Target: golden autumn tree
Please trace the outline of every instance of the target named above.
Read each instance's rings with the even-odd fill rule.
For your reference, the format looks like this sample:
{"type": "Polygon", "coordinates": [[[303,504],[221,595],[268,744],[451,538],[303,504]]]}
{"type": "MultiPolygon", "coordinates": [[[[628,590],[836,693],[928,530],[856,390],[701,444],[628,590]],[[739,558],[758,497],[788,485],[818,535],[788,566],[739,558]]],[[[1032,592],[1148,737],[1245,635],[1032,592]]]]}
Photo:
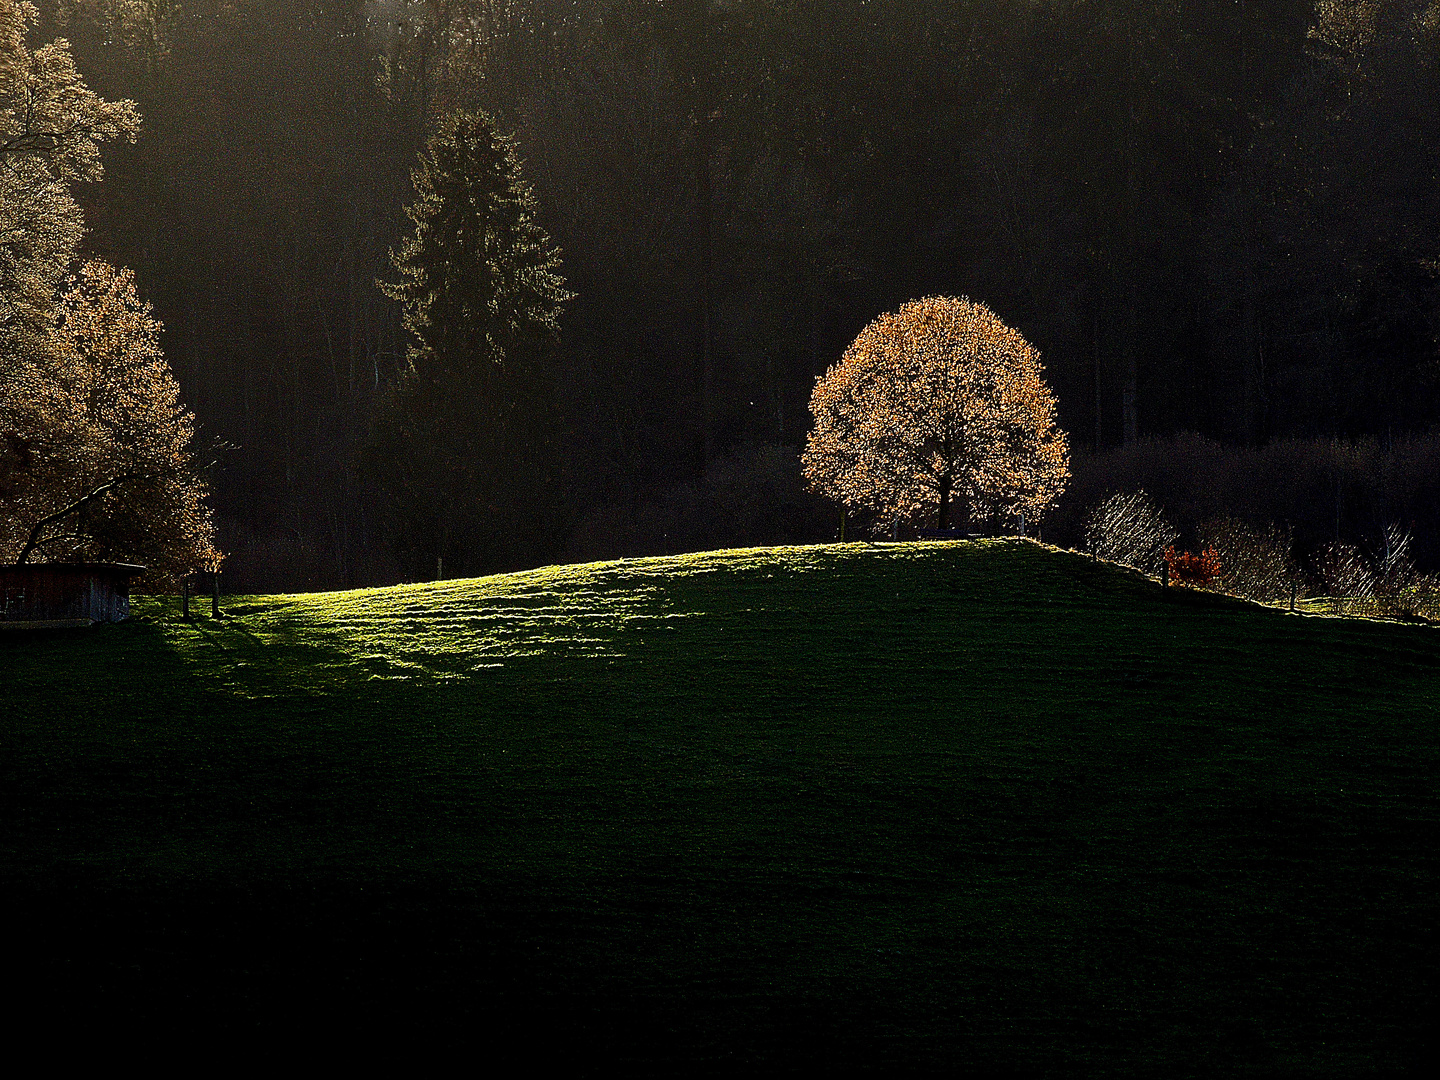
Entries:
{"type": "Polygon", "coordinates": [[[1055,503],[1068,477],[1068,439],[1055,423],[1055,400],[1043,378],[1038,352],[984,305],[964,298],[930,297],[910,302],[872,321],[817,384],[810,405],[816,421],[803,456],[804,472],[812,488],[853,510],[874,514],[881,529],[893,519],[949,527],[957,501],[971,519],[1025,517],[1034,522],[1055,503]]]}
{"type": "Polygon", "coordinates": [[[117,137],[134,141],[140,120],[133,101],[105,102],[86,86],[75,65],[67,42],[62,39],[31,49],[25,39],[39,17],[35,6],[22,0],[0,0],[0,365],[45,349],[57,290],[68,272],[84,229],[81,212],[70,191],[75,183],[98,181],[102,175],[100,145],[117,137]]]}
{"type": "Polygon", "coordinates": [[[146,562],[152,585],[219,564],[204,477],[192,451],[194,419],[180,402],[178,386],[159,346],[160,325],[136,294],[133,275],[96,260],[72,272],[84,224],[71,185],[101,179],[100,145],[115,138],[135,138],[140,120],[133,102],[106,102],[86,87],[63,39],[31,50],[25,38],[38,17],[32,4],[0,0],[0,562],[123,560],[146,562]]]}
{"type": "Polygon", "coordinates": [[[136,294],[133,274],[91,259],[68,282],[60,298],[53,350],[11,385],[22,392],[37,423],[6,431],[9,451],[24,460],[0,493],[0,559],[57,561],[132,560],[146,563],[152,583],[219,566],[204,474],[192,450],[194,418],[180,400],[179,387],[159,346],[160,325],[136,294]]]}

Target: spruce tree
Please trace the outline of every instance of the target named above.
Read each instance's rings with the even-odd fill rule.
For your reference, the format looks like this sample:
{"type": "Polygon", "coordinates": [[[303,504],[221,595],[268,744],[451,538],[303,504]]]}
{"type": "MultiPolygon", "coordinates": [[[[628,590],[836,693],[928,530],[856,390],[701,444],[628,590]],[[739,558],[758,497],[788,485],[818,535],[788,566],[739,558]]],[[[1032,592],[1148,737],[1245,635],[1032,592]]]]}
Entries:
{"type": "Polygon", "coordinates": [[[466,380],[487,365],[533,365],[539,346],[556,333],[562,305],[570,296],[558,271],[561,253],[537,221],[538,208],[531,187],[523,180],[514,140],[501,134],[486,114],[461,112],[448,118],[429,142],[412,179],[418,198],[406,209],[416,231],[391,258],[404,280],[383,286],[385,293],[404,305],[404,325],[414,338],[408,354],[416,375],[423,381],[466,380]]]}
{"type": "Polygon", "coordinates": [[[391,257],[402,279],[380,287],[403,306],[403,322],[410,334],[409,363],[382,416],[374,461],[391,501],[399,546],[417,556],[439,556],[454,571],[480,572],[530,559],[554,528],[553,485],[557,469],[552,394],[543,361],[558,328],[562,304],[571,297],[559,272],[560,251],[537,221],[538,209],[531,187],[523,180],[514,139],[501,134],[487,115],[461,112],[448,117],[429,141],[412,176],[417,198],[406,210],[416,230],[391,257]]]}

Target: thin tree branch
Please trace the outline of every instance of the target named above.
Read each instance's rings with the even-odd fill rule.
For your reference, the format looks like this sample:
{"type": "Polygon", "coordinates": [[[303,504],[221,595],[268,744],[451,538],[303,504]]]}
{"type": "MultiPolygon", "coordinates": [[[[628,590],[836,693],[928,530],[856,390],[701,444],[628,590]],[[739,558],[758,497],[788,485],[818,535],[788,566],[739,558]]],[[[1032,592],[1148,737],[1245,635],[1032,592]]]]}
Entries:
{"type": "Polygon", "coordinates": [[[87,504],[123,483],[140,478],[142,474],[128,473],[116,477],[99,486],[61,510],[46,516],[36,522],[18,556],[15,565],[23,565],[33,550],[40,545],[40,535],[46,527],[60,521],[83,508],[87,504]]]}
{"type": "Polygon", "coordinates": [[[47,548],[63,541],[74,540],[83,540],[90,539],[89,534],[77,532],[73,533],[52,535],[36,543],[36,550],[47,548]]]}

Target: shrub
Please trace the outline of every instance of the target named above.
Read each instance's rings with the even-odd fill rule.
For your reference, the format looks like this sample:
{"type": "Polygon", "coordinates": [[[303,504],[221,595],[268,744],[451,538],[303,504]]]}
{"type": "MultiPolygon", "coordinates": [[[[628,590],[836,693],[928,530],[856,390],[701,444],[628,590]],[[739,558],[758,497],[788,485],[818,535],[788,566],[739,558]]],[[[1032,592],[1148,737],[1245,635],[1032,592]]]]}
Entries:
{"type": "Polygon", "coordinates": [[[1157,574],[1165,561],[1167,548],[1178,538],[1179,533],[1164,516],[1161,509],[1144,490],[1113,494],[1095,507],[1087,518],[1084,534],[1086,550],[1098,558],[1130,566],[1150,574],[1157,574]]]}
{"type": "Polygon", "coordinates": [[[1410,556],[1412,541],[1410,533],[1394,522],[1386,526],[1372,560],[1372,573],[1375,585],[1375,595],[1382,597],[1396,597],[1413,584],[1418,576],[1410,556]]]}
{"type": "Polygon", "coordinates": [[[1404,618],[1440,619],[1440,577],[1420,574],[1410,558],[1412,535],[1396,523],[1390,523],[1386,528],[1372,558],[1373,593],[1379,613],[1404,618]]]}
{"type": "Polygon", "coordinates": [[[1335,610],[1357,609],[1358,613],[1410,618],[1440,619],[1440,576],[1423,574],[1417,571],[1410,557],[1412,539],[1409,532],[1396,524],[1390,523],[1368,557],[1356,546],[1341,542],[1330,543],[1319,551],[1313,563],[1314,576],[1320,591],[1332,600],[1335,610]]]}
{"type": "Polygon", "coordinates": [[[1261,448],[1230,447],[1193,434],[1142,438],[1134,443],[1097,453],[1077,448],[1072,457],[1072,479],[1056,510],[1045,519],[1047,540],[1081,546],[1088,510],[1112,492],[1143,489],[1165,508],[1167,518],[1187,534],[1212,518],[1231,514],[1251,522],[1284,521],[1292,531],[1293,552],[1309,566],[1322,546],[1337,538],[1359,543],[1361,537],[1380,534],[1387,522],[1403,521],[1415,534],[1409,555],[1421,572],[1440,572],[1440,430],[1424,435],[1400,435],[1382,440],[1278,439],[1261,448]]]}
{"type": "Polygon", "coordinates": [[[1419,617],[1434,621],[1440,620],[1440,575],[1416,575],[1408,585],[1386,603],[1387,613],[1406,618],[1419,617]]]}
{"type": "Polygon", "coordinates": [[[1213,548],[1206,548],[1197,554],[1186,551],[1176,551],[1172,545],[1165,550],[1164,559],[1172,582],[1200,588],[1211,588],[1223,572],[1220,556],[1213,548]]]}
{"type": "Polygon", "coordinates": [[[1212,519],[1200,527],[1199,537],[1202,548],[1216,553],[1220,565],[1214,583],[1230,594],[1266,603],[1276,603],[1288,599],[1292,586],[1299,583],[1299,571],[1291,556],[1291,539],[1289,531],[1273,524],[1260,530],[1235,517],[1224,516],[1212,519]]]}
{"type": "Polygon", "coordinates": [[[1338,599],[1367,599],[1374,593],[1375,579],[1363,555],[1354,545],[1341,541],[1335,541],[1321,548],[1313,562],[1319,591],[1325,596],[1338,599]]]}

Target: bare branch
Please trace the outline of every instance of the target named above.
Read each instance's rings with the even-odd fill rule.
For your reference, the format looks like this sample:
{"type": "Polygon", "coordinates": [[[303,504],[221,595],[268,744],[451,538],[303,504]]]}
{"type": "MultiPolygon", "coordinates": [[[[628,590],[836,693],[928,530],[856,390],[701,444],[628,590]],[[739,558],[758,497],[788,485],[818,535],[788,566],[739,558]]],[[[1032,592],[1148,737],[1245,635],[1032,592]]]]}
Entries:
{"type": "Polygon", "coordinates": [[[46,516],[37,521],[30,533],[16,560],[16,565],[25,564],[32,550],[41,545],[40,536],[45,528],[62,520],[81,509],[94,500],[124,483],[142,478],[142,474],[126,473],[107,481],[59,511],[46,516]]]}

